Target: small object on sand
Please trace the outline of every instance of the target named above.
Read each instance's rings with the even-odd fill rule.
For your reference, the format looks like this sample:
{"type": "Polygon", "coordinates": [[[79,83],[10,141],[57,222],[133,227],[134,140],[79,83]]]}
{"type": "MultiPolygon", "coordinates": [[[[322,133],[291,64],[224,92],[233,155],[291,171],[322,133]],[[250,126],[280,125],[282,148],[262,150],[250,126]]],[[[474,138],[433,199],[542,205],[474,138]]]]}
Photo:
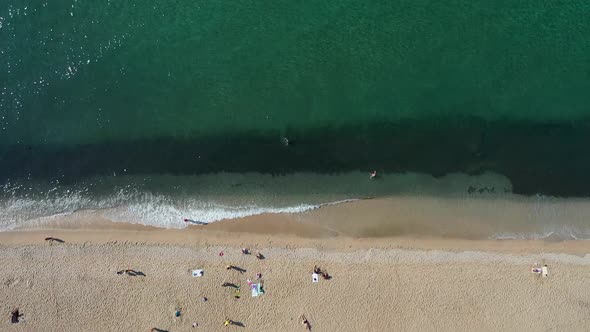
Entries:
{"type": "Polygon", "coordinates": [[[239,299],[240,297],[240,288],[238,288],[240,287],[236,288],[234,295],[235,300],[236,299],[239,299]]]}
{"type": "Polygon", "coordinates": [[[202,277],[204,272],[202,269],[197,269],[192,271],[192,276],[195,277],[202,277]]]}
{"type": "Polygon", "coordinates": [[[176,318],[177,317],[181,316],[181,308],[180,308],[176,310],[174,314],[176,318]]]}
{"type": "Polygon", "coordinates": [[[220,251],[219,254],[220,257],[223,257],[224,256],[224,252],[222,251],[220,251]]]}
{"type": "Polygon", "coordinates": [[[195,321],[192,325],[193,328],[196,328],[198,325],[197,321],[196,323],[195,321]]]}
{"type": "Polygon", "coordinates": [[[207,297],[202,297],[202,302],[207,302],[208,301],[207,297]]]}
{"type": "Polygon", "coordinates": [[[262,278],[262,274],[259,272],[257,273],[256,274],[256,279],[261,279],[262,278]]]}
{"type": "Polygon", "coordinates": [[[319,275],[317,273],[313,273],[312,276],[312,282],[315,283],[319,282],[319,275]]]}
{"type": "Polygon", "coordinates": [[[232,265],[227,265],[226,268],[226,270],[229,270],[234,269],[234,266],[232,265]]]}
{"type": "Polygon", "coordinates": [[[224,321],[224,326],[227,326],[232,325],[232,321],[230,319],[226,318],[224,321]]]}
{"type": "Polygon", "coordinates": [[[548,268],[546,264],[541,268],[542,272],[542,276],[544,277],[548,277],[548,268]]]}

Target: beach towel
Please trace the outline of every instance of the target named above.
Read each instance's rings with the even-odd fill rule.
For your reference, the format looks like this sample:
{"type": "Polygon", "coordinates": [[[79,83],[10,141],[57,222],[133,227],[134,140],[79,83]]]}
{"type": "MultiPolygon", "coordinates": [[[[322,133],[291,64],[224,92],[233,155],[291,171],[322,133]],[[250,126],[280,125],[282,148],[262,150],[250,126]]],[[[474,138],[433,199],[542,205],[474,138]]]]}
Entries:
{"type": "Polygon", "coordinates": [[[263,290],[261,283],[255,284],[254,283],[250,286],[251,290],[252,297],[257,297],[260,295],[264,294],[264,288],[263,290]]]}
{"type": "Polygon", "coordinates": [[[195,277],[199,277],[203,276],[203,272],[205,272],[201,269],[197,269],[192,271],[192,276],[195,277]]]}
{"type": "Polygon", "coordinates": [[[312,281],[313,283],[317,283],[319,280],[319,275],[317,273],[313,273],[312,276],[312,281]]]}
{"type": "Polygon", "coordinates": [[[547,266],[543,266],[542,269],[542,276],[544,277],[548,277],[548,270],[547,266]]]}
{"type": "Polygon", "coordinates": [[[258,290],[258,284],[252,284],[251,287],[251,293],[252,297],[256,297],[260,295],[260,292],[258,290]]]}

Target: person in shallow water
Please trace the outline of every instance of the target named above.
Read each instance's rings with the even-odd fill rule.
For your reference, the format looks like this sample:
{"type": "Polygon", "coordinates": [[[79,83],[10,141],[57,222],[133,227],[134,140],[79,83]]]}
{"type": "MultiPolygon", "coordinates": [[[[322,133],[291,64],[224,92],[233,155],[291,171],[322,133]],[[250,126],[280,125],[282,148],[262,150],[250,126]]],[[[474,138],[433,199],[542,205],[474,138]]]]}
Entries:
{"type": "Polygon", "coordinates": [[[370,179],[375,179],[377,176],[377,171],[375,170],[371,172],[370,175],[370,179]]]}

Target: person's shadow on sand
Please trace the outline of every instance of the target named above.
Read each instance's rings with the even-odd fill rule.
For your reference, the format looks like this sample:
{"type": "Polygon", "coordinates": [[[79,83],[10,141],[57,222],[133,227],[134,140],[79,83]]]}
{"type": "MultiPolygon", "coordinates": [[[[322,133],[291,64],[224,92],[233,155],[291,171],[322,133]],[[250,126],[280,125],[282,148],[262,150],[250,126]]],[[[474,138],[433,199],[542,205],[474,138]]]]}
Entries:
{"type": "Polygon", "coordinates": [[[243,273],[247,272],[247,270],[236,266],[231,265],[228,269],[238,271],[238,272],[243,273]]]}
{"type": "Polygon", "coordinates": [[[245,323],[244,325],[242,322],[230,320],[230,324],[233,325],[241,327],[245,327],[245,323]]]}
{"type": "Polygon", "coordinates": [[[52,237],[46,237],[45,240],[46,241],[50,243],[51,245],[53,242],[64,243],[65,243],[65,241],[61,239],[52,237]]]}
{"type": "Polygon", "coordinates": [[[121,275],[136,276],[146,276],[146,274],[141,271],[138,271],[130,269],[126,269],[126,270],[117,271],[117,274],[121,275]]]}

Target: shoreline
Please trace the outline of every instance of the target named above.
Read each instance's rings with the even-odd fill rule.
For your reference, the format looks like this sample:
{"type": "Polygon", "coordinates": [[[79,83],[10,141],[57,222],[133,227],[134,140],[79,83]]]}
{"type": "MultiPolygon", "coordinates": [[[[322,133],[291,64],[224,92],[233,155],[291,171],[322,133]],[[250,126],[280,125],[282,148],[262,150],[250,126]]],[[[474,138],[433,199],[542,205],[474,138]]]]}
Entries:
{"type": "MultiPolygon", "coordinates": [[[[111,220],[113,212],[109,210],[82,210],[67,214],[29,220],[19,228],[9,231],[0,232],[0,239],[8,239],[10,234],[33,231],[50,232],[94,231],[98,234],[136,231],[138,236],[144,236],[168,238],[173,235],[187,240],[191,238],[205,238],[210,235],[244,238],[248,237],[262,239],[273,237],[308,239],[324,243],[339,242],[333,238],[349,239],[359,242],[387,247],[392,243],[403,243],[436,241],[451,243],[455,242],[486,243],[485,247],[490,247],[489,242],[501,247],[509,243],[523,243],[539,248],[546,246],[558,248],[571,247],[586,247],[588,240],[575,238],[571,232],[586,237],[590,231],[584,223],[590,216],[590,200],[574,200],[554,198],[538,200],[516,196],[512,197],[452,197],[414,196],[407,195],[379,198],[352,200],[335,204],[326,204],[318,208],[294,213],[265,213],[217,221],[202,225],[188,224],[179,219],[175,228],[161,228],[138,223],[111,220]]],[[[445,243],[444,247],[452,247],[445,243]]]]}
{"type": "Polygon", "coordinates": [[[192,225],[184,229],[164,229],[136,224],[121,223],[104,220],[94,220],[85,224],[71,224],[67,227],[53,228],[49,225],[42,229],[19,230],[0,232],[0,245],[13,246],[42,245],[46,236],[60,238],[73,245],[86,244],[97,245],[118,243],[150,245],[168,245],[190,247],[227,246],[237,248],[246,247],[313,248],[338,251],[374,249],[442,250],[452,252],[473,251],[518,254],[562,253],[576,255],[584,255],[590,251],[590,241],[580,240],[555,241],[549,240],[506,240],[484,239],[465,239],[423,236],[353,237],[346,235],[332,233],[315,225],[291,220],[289,215],[262,215],[217,222],[207,225],[192,225]]]}

